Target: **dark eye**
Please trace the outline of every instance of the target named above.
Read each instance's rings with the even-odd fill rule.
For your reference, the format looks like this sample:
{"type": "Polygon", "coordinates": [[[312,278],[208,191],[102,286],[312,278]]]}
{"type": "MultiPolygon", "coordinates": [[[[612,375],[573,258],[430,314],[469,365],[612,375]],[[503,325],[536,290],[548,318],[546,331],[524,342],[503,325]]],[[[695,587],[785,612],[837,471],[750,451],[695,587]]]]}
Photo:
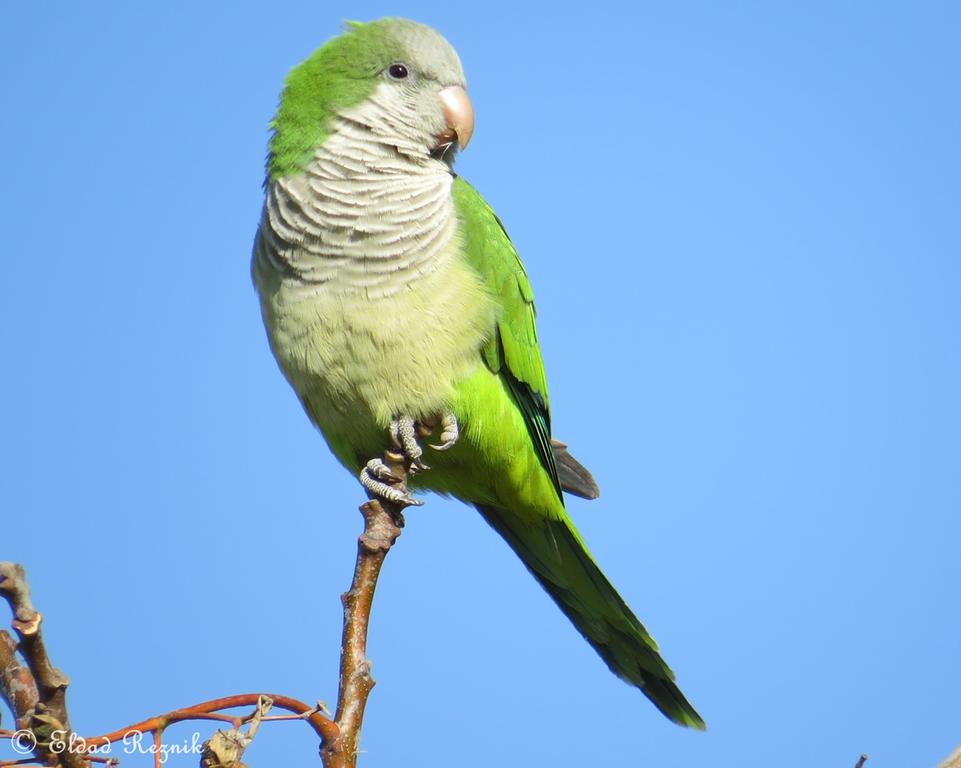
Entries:
{"type": "Polygon", "coordinates": [[[402,80],[407,78],[409,74],[407,66],[401,63],[395,63],[390,65],[387,71],[390,78],[397,80],[402,80]]]}

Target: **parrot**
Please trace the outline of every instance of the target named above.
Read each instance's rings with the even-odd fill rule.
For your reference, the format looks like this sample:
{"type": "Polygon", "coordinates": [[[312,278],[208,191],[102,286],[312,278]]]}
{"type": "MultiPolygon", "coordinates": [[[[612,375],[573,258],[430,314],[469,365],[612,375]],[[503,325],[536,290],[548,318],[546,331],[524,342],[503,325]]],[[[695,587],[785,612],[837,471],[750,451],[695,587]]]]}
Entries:
{"type": "Polygon", "coordinates": [[[254,243],[251,270],[270,347],[280,369],[338,461],[356,476],[370,498],[386,499],[404,507],[424,503],[412,491],[433,491],[472,504],[508,545],[616,676],[638,688],[671,722],[703,731],[705,722],[682,693],[650,634],[601,571],[565,509],[564,491],[592,500],[600,495],[594,478],[551,433],[551,413],[531,283],[506,229],[483,197],[453,170],[454,159],[469,143],[475,122],[461,61],[451,44],[435,29],[406,19],[386,18],[368,22],[352,22],[288,73],[270,129],[264,186],[265,199],[254,243]],[[400,482],[380,456],[390,449],[402,452],[413,468],[407,483],[400,482]]]}

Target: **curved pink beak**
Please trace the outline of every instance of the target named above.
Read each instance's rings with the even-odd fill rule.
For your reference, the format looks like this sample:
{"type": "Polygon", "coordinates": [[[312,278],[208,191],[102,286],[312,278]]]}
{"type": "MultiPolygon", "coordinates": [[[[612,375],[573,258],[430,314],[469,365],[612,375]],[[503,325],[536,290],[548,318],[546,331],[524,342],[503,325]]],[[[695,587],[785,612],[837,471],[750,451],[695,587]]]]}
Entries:
{"type": "Polygon", "coordinates": [[[460,86],[449,86],[442,89],[439,94],[447,129],[438,136],[438,146],[452,142],[456,139],[460,149],[466,148],[472,135],[474,127],[474,116],[472,104],[464,88],[460,86]]]}

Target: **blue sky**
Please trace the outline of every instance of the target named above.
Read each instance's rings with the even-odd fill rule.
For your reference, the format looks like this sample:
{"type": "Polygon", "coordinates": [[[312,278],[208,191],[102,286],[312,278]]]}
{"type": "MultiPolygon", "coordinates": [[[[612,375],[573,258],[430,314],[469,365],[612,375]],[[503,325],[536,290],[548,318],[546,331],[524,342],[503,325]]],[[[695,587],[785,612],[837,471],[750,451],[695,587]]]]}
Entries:
{"type": "MultiPolygon", "coordinates": [[[[677,729],[607,670],[492,531],[467,507],[435,497],[413,512],[380,582],[369,649],[379,684],[369,701],[364,766],[847,766],[865,751],[873,767],[935,764],[961,740],[961,557],[961,349],[961,116],[957,3],[641,3],[630,10],[602,1],[551,13],[521,3],[210,3],[16,4],[0,29],[4,164],[3,424],[0,433],[0,557],[26,563],[55,660],[70,676],[74,725],[88,735],[211,697],[258,689],[333,701],[340,627],[339,595],[349,582],[362,495],[308,423],[269,355],[247,269],[260,204],[266,129],[285,72],[338,30],[341,19],[404,15],[438,27],[461,52],[477,114],[476,135],[457,165],[503,217],[534,281],[557,434],[596,472],[603,498],[568,505],[601,565],[658,639],[682,686],[710,724],[706,735],[677,729]]],[[[316,739],[299,723],[264,728],[247,757],[253,766],[313,761],[316,739]]],[[[169,737],[188,740],[196,727],[184,724],[169,737]]]]}

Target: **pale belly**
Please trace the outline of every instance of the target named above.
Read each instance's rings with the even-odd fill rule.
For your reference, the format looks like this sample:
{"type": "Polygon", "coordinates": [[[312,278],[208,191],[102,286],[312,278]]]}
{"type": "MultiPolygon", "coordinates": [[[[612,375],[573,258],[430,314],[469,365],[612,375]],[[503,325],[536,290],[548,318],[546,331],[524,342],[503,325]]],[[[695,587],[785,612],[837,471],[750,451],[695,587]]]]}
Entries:
{"type": "Polygon", "coordinates": [[[417,418],[437,415],[451,406],[456,384],[473,374],[482,363],[479,352],[495,325],[495,305],[474,271],[454,253],[438,269],[411,282],[397,294],[372,298],[328,284],[312,285],[281,278],[276,273],[261,273],[257,282],[264,318],[273,351],[283,372],[340,461],[353,471],[383,450],[390,420],[399,414],[417,418]]]}

